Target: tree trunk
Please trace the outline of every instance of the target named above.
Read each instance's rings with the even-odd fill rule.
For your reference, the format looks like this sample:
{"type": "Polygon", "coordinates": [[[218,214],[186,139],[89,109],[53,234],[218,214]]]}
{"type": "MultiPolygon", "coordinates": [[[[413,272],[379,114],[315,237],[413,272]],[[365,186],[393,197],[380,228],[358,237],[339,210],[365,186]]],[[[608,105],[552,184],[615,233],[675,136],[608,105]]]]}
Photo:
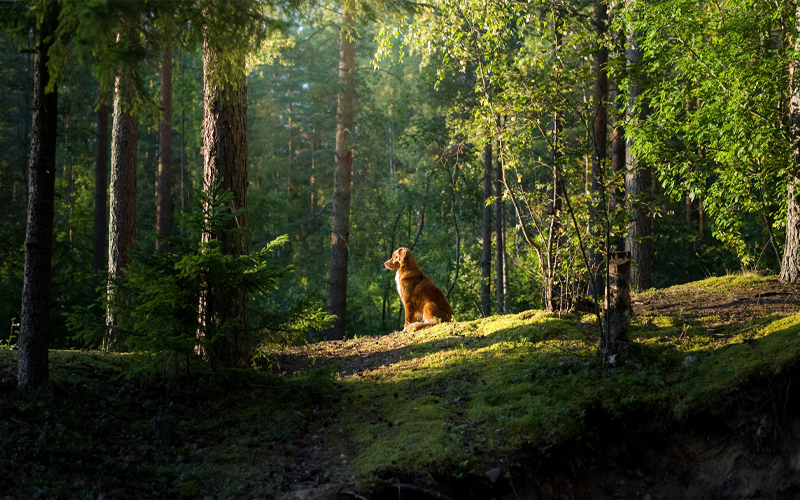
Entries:
{"type": "MultiPolygon", "coordinates": [[[[157,181],[157,197],[156,228],[158,236],[169,238],[171,231],[171,209],[172,143],[172,48],[168,47],[165,51],[161,66],[161,94],[160,99],[163,116],[159,121],[159,144],[157,181]]],[[[166,242],[156,241],[156,247],[160,250],[166,250],[166,242]]]]}
{"type": "MultiPolygon", "coordinates": [[[[619,75],[613,84],[611,99],[614,104],[614,112],[612,113],[613,127],[611,165],[615,178],[623,178],[623,183],[626,165],[626,143],[624,121],[624,114],[620,106],[620,98],[622,94],[620,86],[623,76],[619,75]]],[[[624,207],[624,184],[621,184],[615,190],[611,205],[612,214],[620,207],[624,207]]],[[[614,34],[614,45],[615,55],[622,56],[624,52],[625,36],[621,30],[614,34]]],[[[622,237],[614,236],[612,246],[619,251],[624,251],[625,242],[622,237]]],[[[622,4],[617,4],[614,11],[618,15],[622,4]]]]}
{"type": "MultiPolygon", "coordinates": [[[[248,253],[248,246],[244,230],[247,225],[247,143],[246,128],[247,88],[243,68],[236,81],[227,83],[224,89],[213,82],[218,65],[216,51],[204,42],[203,62],[204,76],[204,110],[203,133],[204,163],[204,189],[208,190],[213,183],[219,183],[219,190],[230,190],[233,195],[230,201],[230,211],[243,211],[216,234],[203,233],[204,242],[213,239],[219,240],[223,254],[237,257],[248,253]]],[[[226,366],[243,367],[248,365],[253,356],[253,347],[248,328],[248,295],[242,290],[216,294],[214,289],[207,289],[201,300],[201,317],[206,326],[215,328],[236,320],[240,322],[241,328],[234,331],[226,338],[216,341],[213,347],[213,354],[226,366]]]]}
{"type": "Polygon", "coordinates": [[[330,281],[328,305],[328,313],[336,316],[335,324],[327,331],[326,339],[331,340],[344,339],[346,323],[347,273],[348,272],[351,187],[353,147],[355,91],[354,86],[355,56],[355,33],[354,4],[348,1],[342,9],[341,20],[341,45],[339,75],[338,122],[336,138],[336,165],[334,175],[334,192],[332,202],[332,230],[330,264],[330,281]]]}
{"type": "MultiPolygon", "coordinates": [[[[95,172],[95,193],[93,251],[92,268],[95,273],[106,266],[106,245],[108,186],[108,141],[109,137],[108,128],[109,109],[106,100],[108,96],[102,96],[102,100],[97,113],[97,135],[98,133],[95,172]]],[[[97,281],[92,279],[92,290],[97,288],[97,281]]]]}
{"type": "Polygon", "coordinates": [[[57,25],[58,8],[54,3],[45,7],[44,18],[36,33],[32,122],[30,134],[31,145],[29,162],[27,222],[24,250],[24,263],[18,358],[18,384],[22,391],[33,394],[41,390],[42,395],[50,395],[49,360],[50,311],[52,243],[53,237],[55,165],[57,142],[58,95],[56,90],[50,93],[44,93],[50,77],[47,65],[49,59],[48,55],[57,25]]]}
{"type": "MultiPolygon", "coordinates": [[[[123,74],[116,76],[112,134],[109,215],[108,270],[110,279],[122,279],[123,269],[130,262],[127,252],[135,247],[136,237],[136,202],[137,180],[136,176],[138,133],[138,119],[136,115],[129,112],[131,100],[130,86],[123,74]]],[[[112,348],[119,339],[115,338],[113,327],[117,325],[116,313],[110,309],[107,313],[107,324],[111,327],[103,347],[107,349],[112,348]]],[[[109,284],[108,293],[110,299],[114,293],[114,287],[109,284]]]]}
{"type": "Polygon", "coordinates": [[[505,277],[504,270],[505,264],[505,248],[503,214],[503,193],[502,189],[504,176],[503,166],[501,160],[500,141],[498,141],[497,170],[495,182],[496,204],[496,253],[495,257],[496,263],[496,313],[505,313],[504,298],[505,285],[504,281],[505,277]]]}
{"type": "Polygon", "coordinates": [[[606,333],[606,338],[601,339],[600,351],[606,356],[618,353],[630,344],[630,333],[632,313],[630,291],[630,282],[631,260],[629,253],[618,252],[611,255],[609,261],[609,281],[606,293],[606,310],[608,329],[606,333]]]}
{"type": "MultiPolygon", "coordinates": [[[[592,176],[592,191],[596,196],[605,186],[601,186],[600,180],[603,176],[603,170],[606,157],[608,115],[605,102],[607,98],[608,86],[608,77],[607,73],[608,53],[604,46],[600,44],[595,55],[595,67],[594,106],[592,176]]],[[[608,18],[606,0],[597,0],[596,13],[596,26],[598,38],[602,39],[605,35],[608,18]]],[[[591,254],[592,271],[595,275],[592,284],[592,291],[598,291],[602,289],[603,278],[599,270],[602,264],[602,256],[592,246],[591,254]]],[[[602,200],[594,208],[594,213],[592,219],[593,228],[592,233],[596,241],[600,234],[596,228],[601,224],[600,215],[603,211],[602,200]]]]}
{"type": "MultiPolygon", "coordinates": [[[[563,195],[560,168],[561,146],[560,141],[561,119],[557,110],[553,115],[551,127],[552,138],[551,159],[553,172],[552,181],[552,193],[548,239],[547,257],[548,261],[547,268],[547,277],[545,285],[545,305],[547,311],[561,310],[561,292],[559,284],[557,268],[558,264],[557,250],[560,246],[561,227],[560,220],[563,195]]],[[[562,36],[560,31],[561,23],[560,14],[555,10],[552,26],[554,38],[554,59],[558,60],[562,36]]]]}
{"type": "MultiPolygon", "coordinates": [[[[628,211],[632,215],[625,247],[638,267],[632,268],[631,275],[632,284],[639,290],[651,288],[653,284],[652,275],[653,251],[652,236],[652,217],[648,208],[641,205],[650,202],[652,195],[652,173],[650,167],[642,164],[630,148],[635,139],[629,135],[626,151],[626,190],[629,200],[628,211]]],[[[630,119],[644,120],[648,113],[648,107],[641,95],[641,83],[638,77],[643,57],[643,52],[635,33],[631,33],[627,53],[630,86],[629,87],[629,100],[627,109],[630,119]]],[[[626,0],[629,7],[633,6],[636,0],[626,0]]]]}
{"type": "Polygon", "coordinates": [[[487,142],[483,151],[484,172],[483,183],[484,192],[483,221],[483,233],[481,271],[482,272],[481,285],[481,317],[486,317],[490,315],[491,309],[490,301],[491,297],[490,285],[491,279],[491,245],[492,221],[491,206],[487,203],[491,200],[492,192],[492,149],[491,138],[487,137],[487,142]]]}
{"type": "MultiPolygon", "coordinates": [[[[790,121],[790,131],[792,139],[792,164],[788,178],[789,184],[787,204],[787,213],[786,232],[784,250],[781,265],[780,280],[785,283],[800,283],[800,194],[798,190],[800,183],[798,176],[800,169],[800,75],[798,71],[799,61],[793,60],[789,66],[790,78],[790,99],[789,103],[790,121]]],[[[800,28],[800,5],[796,12],[796,23],[800,28]]],[[[796,39],[795,44],[795,50],[800,49],[800,39],[796,39]]]]}

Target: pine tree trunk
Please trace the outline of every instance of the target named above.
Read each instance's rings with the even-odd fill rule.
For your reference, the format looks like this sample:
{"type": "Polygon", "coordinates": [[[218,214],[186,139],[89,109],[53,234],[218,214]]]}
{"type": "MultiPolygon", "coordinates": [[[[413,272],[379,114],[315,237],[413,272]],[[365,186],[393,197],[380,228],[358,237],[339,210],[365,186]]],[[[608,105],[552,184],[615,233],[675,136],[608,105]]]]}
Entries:
{"type": "MultiPolygon", "coordinates": [[[[157,179],[157,199],[156,226],[157,234],[165,238],[169,237],[171,232],[171,204],[172,148],[172,48],[168,47],[165,51],[161,66],[161,107],[163,111],[163,116],[159,121],[159,157],[157,179]]],[[[160,250],[166,250],[166,244],[157,240],[156,247],[160,250]]]]}
{"type": "Polygon", "coordinates": [[[355,93],[354,82],[355,60],[355,30],[354,7],[353,2],[347,2],[341,12],[341,43],[339,75],[338,122],[336,138],[336,165],[334,175],[334,190],[332,202],[332,231],[330,261],[330,280],[328,306],[329,314],[337,316],[334,325],[327,332],[326,339],[331,340],[344,339],[346,323],[347,274],[348,274],[351,189],[353,146],[355,93]]]}
{"type": "Polygon", "coordinates": [[[503,184],[504,172],[500,152],[500,145],[498,140],[497,170],[495,182],[496,208],[495,227],[496,225],[496,253],[495,257],[496,267],[496,312],[499,314],[505,312],[505,300],[504,295],[505,285],[504,281],[505,277],[504,271],[505,261],[505,248],[503,215],[503,192],[502,188],[503,184]]]}
{"type": "MultiPolygon", "coordinates": [[[[625,247],[636,265],[631,271],[632,284],[639,290],[651,288],[653,284],[652,275],[653,254],[652,233],[652,217],[648,208],[640,205],[650,201],[652,196],[652,173],[649,165],[643,165],[632,151],[631,146],[635,139],[629,135],[626,151],[626,191],[629,199],[639,203],[630,202],[628,208],[631,218],[625,247]]],[[[628,110],[629,119],[643,120],[648,115],[648,107],[641,97],[642,90],[637,75],[644,55],[636,34],[631,33],[627,55],[630,78],[628,110]]],[[[626,0],[629,7],[634,5],[635,0],[626,0]]]]}
{"type": "MultiPolygon", "coordinates": [[[[204,156],[204,189],[209,189],[212,183],[219,183],[219,190],[230,190],[233,195],[229,205],[232,212],[243,210],[238,216],[228,222],[228,226],[218,234],[204,233],[203,240],[215,239],[220,241],[222,253],[237,257],[248,253],[248,246],[244,229],[247,225],[247,146],[246,125],[247,91],[245,75],[241,72],[238,81],[227,84],[224,90],[212,82],[217,70],[217,57],[215,51],[205,42],[203,55],[204,81],[204,109],[203,134],[204,156]]],[[[253,355],[252,341],[248,328],[248,295],[240,290],[222,294],[210,289],[201,298],[201,314],[204,324],[219,326],[238,319],[242,327],[216,343],[213,347],[213,353],[225,366],[242,367],[248,365],[253,355]]]]}
{"type": "MultiPolygon", "coordinates": [[[[129,113],[131,98],[129,85],[124,76],[120,75],[116,77],[112,133],[109,214],[108,270],[110,279],[121,279],[124,267],[130,262],[127,252],[135,247],[136,237],[136,202],[137,180],[136,176],[138,133],[138,119],[136,115],[129,113]]],[[[104,349],[114,348],[118,340],[110,327],[108,336],[104,342],[104,349]]],[[[117,319],[113,310],[108,310],[107,315],[107,323],[111,328],[117,325],[117,319]]],[[[110,298],[115,292],[114,287],[109,285],[108,292],[110,298]]]]}
{"type": "Polygon", "coordinates": [[[487,141],[483,151],[484,172],[483,183],[484,192],[483,219],[483,230],[482,253],[481,270],[482,274],[481,281],[481,317],[486,317],[490,315],[491,311],[490,301],[491,297],[490,285],[491,279],[491,250],[492,220],[491,207],[488,203],[492,195],[492,148],[491,139],[487,137],[487,141]]]}
{"type": "MultiPolygon", "coordinates": [[[[97,135],[98,133],[95,172],[95,196],[92,269],[94,273],[104,268],[107,261],[106,247],[107,239],[106,231],[107,227],[108,179],[108,143],[109,135],[108,127],[109,109],[106,101],[107,95],[103,97],[97,113],[97,135]]],[[[92,284],[93,291],[98,285],[94,278],[92,284]]]]}
{"type": "Polygon", "coordinates": [[[58,98],[57,91],[44,93],[50,77],[47,65],[49,59],[48,54],[57,25],[58,10],[55,4],[51,4],[45,9],[43,22],[36,32],[34,75],[33,109],[30,135],[31,145],[29,163],[27,221],[24,251],[24,263],[18,359],[18,384],[22,391],[31,394],[41,391],[44,396],[50,396],[49,361],[50,309],[55,178],[57,138],[58,98]]]}
{"type": "MultiPolygon", "coordinates": [[[[607,139],[608,114],[605,102],[607,98],[608,86],[607,64],[608,60],[608,51],[602,45],[597,48],[595,56],[595,73],[596,77],[594,89],[594,117],[592,169],[592,192],[596,195],[605,187],[600,184],[607,155],[606,151],[607,139]]],[[[596,8],[596,26],[598,38],[602,39],[605,35],[608,18],[606,0],[598,0],[596,8]]],[[[592,246],[591,253],[592,271],[595,275],[592,285],[592,291],[602,291],[603,277],[599,271],[602,263],[602,256],[592,246]]],[[[600,215],[603,211],[602,200],[594,208],[592,223],[595,227],[599,227],[601,223],[600,215]]],[[[598,238],[600,234],[596,228],[592,231],[593,237],[598,238]]]]}

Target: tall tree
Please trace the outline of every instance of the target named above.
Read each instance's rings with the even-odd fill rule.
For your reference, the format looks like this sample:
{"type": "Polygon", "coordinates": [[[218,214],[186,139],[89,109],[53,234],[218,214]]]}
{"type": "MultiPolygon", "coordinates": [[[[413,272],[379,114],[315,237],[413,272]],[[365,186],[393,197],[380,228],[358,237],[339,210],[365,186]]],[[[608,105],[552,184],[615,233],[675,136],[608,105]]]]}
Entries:
{"type": "Polygon", "coordinates": [[[332,229],[330,263],[330,279],[328,305],[328,313],[337,317],[333,327],[329,329],[326,336],[327,340],[336,340],[344,338],[346,318],[347,277],[349,254],[350,215],[352,163],[354,138],[354,119],[355,93],[354,79],[355,65],[355,3],[351,0],[347,0],[342,4],[341,19],[338,112],[338,121],[336,137],[334,188],[332,203],[332,229]]]}
{"type": "MultiPolygon", "coordinates": [[[[107,217],[108,187],[108,172],[109,110],[107,102],[108,95],[101,95],[101,100],[97,113],[97,148],[95,168],[95,193],[93,250],[92,269],[94,273],[104,268],[107,261],[106,246],[106,231],[108,226],[107,217]]],[[[95,289],[97,284],[95,279],[92,285],[95,289]]]]}
{"type": "Polygon", "coordinates": [[[491,309],[490,303],[491,299],[490,282],[491,284],[491,264],[492,228],[491,205],[490,205],[492,194],[492,172],[493,168],[492,159],[492,149],[491,136],[488,136],[486,145],[484,146],[483,153],[484,174],[483,179],[483,232],[481,274],[481,316],[486,317],[490,315],[491,309]]]}
{"type": "Polygon", "coordinates": [[[35,49],[33,108],[30,138],[31,143],[28,178],[28,201],[20,327],[18,362],[18,384],[24,392],[35,393],[41,390],[46,394],[50,394],[49,361],[51,266],[52,252],[57,134],[58,98],[57,89],[47,92],[46,88],[50,81],[48,52],[53,44],[58,21],[58,3],[44,3],[41,17],[35,32],[35,49]]]}
{"type": "MultiPolygon", "coordinates": [[[[623,94],[621,86],[622,78],[621,71],[618,71],[612,83],[610,95],[610,100],[613,104],[612,113],[611,168],[615,178],[624,178],[626,165],[626,143],[624,119],[624,106],[621,101],[623,94]]],[[[615,58],[620,58],[624,57],[625,32],[620,29],[613,33],[613,50],[615,58]]],[[[624,208],[624,186],[620,185],[615,191],[611,201],[612,212],[624,208]]],[[[612,246],[619,251],[624,250],[625,242],[622,237],[615,237],[612,246]]],[[[617,4],[614,11],[618,18],[621,11],[621,4],[617,4]]]]}
{"type": "MultiPolygon", "coordinates": [[[[788,176],[789,185],[787,203],[786,237],[780,275],[780,280],[789,283],[800,283],[800,67],[800,61],[793,57],[789,66],[790,76],[790,97],[789,101],[791,149],[791,167],[788,176]]],[[[797,54],[800,49],[800,37],[796,37],[794,41],[794,53],[797,54]]],[[[796,12],[796,29],[800,32],[800,5],[796,12]]]]}
{"type": "MultiPolygon", "coordinates": [[[[203,49],[203,58],[205,109],[203,124],[204,164],[204,189],[208,189],[217,184],[221,190],[231,190],[230,211],[237,215],[217,234],[204,233],[203,240],[219,239],[223,254],[235,256],[247,254],[248,250],[246,235],[243,230],[247,225],[247,142],[246,129],[247,89],[244,71],[245,66],[243,58],[235,65],[223,86],[219,73],[222,69],[220,62],[219,46],[206,40],[203,49]]],[[[246,366],[252,357],[253,346],[248,329],[248,296],[241,290],[224,291],[206,290],[201,300],[201,313],[206,324],[213,323],[222,325],[230,321],[237,321],[239,326],[215,347],[215,354],[224,365],[231,366],[246,366]]]]}
{"type": "MultiPolygon", "coordinates": [[[[137,182],[136,175],[138,132],[138,117],[133,110],[131,86],[135,84],[129,81],[130,75],[122,69],[116,77],[112,133],[109,213],[108,272],[111,279],[122,279],[123,270],[129,262],[128,251],[135,247],[136,239],[136,202],[137,182]]],[[[112,348],[117,340],[116,335],[111,330],[104,347],[112,348]]],[[[113,310],[108,310],[107,323],[110,327],[116,326],[116,319],[113,310]]],[[[108,291],[110,295],[114,295],[114,286],[110,283],[108,291]]]]}
{"type": "MultiPolygon", "coordinates": [[[[652,214],[646,204],[650,201],[652,194],[652,171],[649,165],[643,164],[630,146],[635,139],[629,134],[627,138],[628,144],[626,148],[626,192],[629,200],[628,207],[631,218],[625,247],[636,265],[631,271],[632,284],[639,290],[651,288],[653,283],[652,275],[653,269],[652,214]]],[[[643,60],[643,53],[640,40],[641,34],[631,31],[628,38],[627,59],[629,75],[628,100],[627,112],[629,120],[642,120],[648,115],[648,108],[643,92],[641,76],[643,72],[641,68],[643,60]]],[[[628,9],[635,9],[637,0],[625,0],[628,9]]]]}
{"type": "Polygon", "coordinates": [[[503,196],[504,172],[502,161],[502,145],[498,140],[498,153],[496,163],[497,167],[495,183],[496,209],[495,219],[496,249],[495,259],[496,265],[496,312],[501,313],[505,312],[505,291],[506,285],[505,281],[506,275],[505,248],[503,196]]]}
{"type": "MultiPolygon", "coordinates": [[[[161,64],[161,88],[160,103],[163,114],[159,120],[158,128],[159,140],[157,183],[157,197],[156,226],[157,234],[165,238],[170,237],[171,227],[171,197],[172,175],[172,47],[166,47],[161,64]]],[[[162,249],[165,244],[161,241],[156,241],[157,248],[162,249]]]]}
{"type": "MultiPolygon", "coordinates": [[[[560,113],[557,109],[552,115],[550,145],[551,149],[552,187],[550,205],[550,218],[547,247],[548,273],[544,289],[545,306],[548,311],[553,311],[560,308],[561,291],[559,286],[558,263],[558,248],[561,241],[561,216],[563,195],[562,176],[561,172],[562,122],[560,113]]],[[[562,21],[558,7],[553,1],[551,14],[552,18],[551,26],[553,37],[553,57],[558,62],[562,41],[561,25],[562,21]]],[[[561,67],[557,63],[556,70],[561,67]]]]}
{"type": "MultiPolygon", "coordinates": [[[[606,187],[600,184],[607,156],[606,148],[607,142],[608,114],[606,104],[608,89],[608,75],[607,70],[608,52],[603,43],[608,18],[606,0],[597,0],[595,25],[599,42],[595,54],[595,75],[593,121],[592,176],[592,192],[596,194],[606,187]]],[[[592,271],[595,275],[592,284],[594,290],[599,292],[602,288],[603,279],[599,271],[603,257],[592,247],[592,271]]],[[[598,217],[602,210],[602,200],[594,208],[594,213],[591,219],[592,226],[596,228],[601,223],[598,217]]],[[[599,232],[595,229],[592,233],[597,237],[599,232]]]]}

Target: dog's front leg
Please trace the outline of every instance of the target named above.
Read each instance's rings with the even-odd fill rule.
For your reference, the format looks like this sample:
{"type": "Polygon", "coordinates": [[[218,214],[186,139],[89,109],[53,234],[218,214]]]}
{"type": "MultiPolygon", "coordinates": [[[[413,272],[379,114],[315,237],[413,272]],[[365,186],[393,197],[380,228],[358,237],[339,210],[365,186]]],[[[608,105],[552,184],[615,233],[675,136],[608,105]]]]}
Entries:
{"type": "Polygon", "coordinates": [[[416,311],[413,303],[404,302],[405,314],[405,322],[403,332],[408,332],[408,326],[416,321],[416,311]]]}

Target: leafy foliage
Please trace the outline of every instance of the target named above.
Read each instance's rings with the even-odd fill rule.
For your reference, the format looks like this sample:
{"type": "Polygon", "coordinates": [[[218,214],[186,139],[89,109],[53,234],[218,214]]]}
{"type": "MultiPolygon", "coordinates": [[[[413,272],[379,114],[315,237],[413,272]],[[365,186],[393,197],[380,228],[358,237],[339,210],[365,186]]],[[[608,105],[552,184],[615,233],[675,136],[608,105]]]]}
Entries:
{"type": "Polygon", "coordinates": [[[223,253],[218,239],[199,238],[203,234],[242,230],[223,229],[227,222],[237,215],[226,207],[233,194],[229,191],[220,192],[215,185],[210,191],[198,191],[196,195],[196,210],[185,215],[182,220],[188,236],[167,238],[168,250],[160,251],[145,243],[131,253],[131,263],[126,267],[122,278],[107,280],[107,286],[115,289],[114,294],[102,294],[95,304],[86,308],[77,308],[68,318],[69,327],[89,345],[124,348],[149,355],[141,358],[148,369],[161,366],[169,380],[178,375],[178,368],[206,359],[215,362],[215,347],[234,331],[245,329],[258,341],[285,344],[303,342],[309,332],[325,327],[331,320],[313,300],[313,296],[301,297],[293,303],[279,304],[268,299],[281,282],[286,283],[293,268],[280,266],[271,261],[269,254],[287,242],[285,235],[275,239],[260,249],[239,257],[223,253]],[[205,322],[200,319],[200,296],[212,288],[216,294],[227,294],[240,289],[250,298],[253,319],[250,325],[242,325],[237,318],[205,322]],[[110,328],[97,310],[105,311],[116,316],[118,325],[110,328]],[[108,345],[108,339],[114,339],[119,345],[108,345]]]}

